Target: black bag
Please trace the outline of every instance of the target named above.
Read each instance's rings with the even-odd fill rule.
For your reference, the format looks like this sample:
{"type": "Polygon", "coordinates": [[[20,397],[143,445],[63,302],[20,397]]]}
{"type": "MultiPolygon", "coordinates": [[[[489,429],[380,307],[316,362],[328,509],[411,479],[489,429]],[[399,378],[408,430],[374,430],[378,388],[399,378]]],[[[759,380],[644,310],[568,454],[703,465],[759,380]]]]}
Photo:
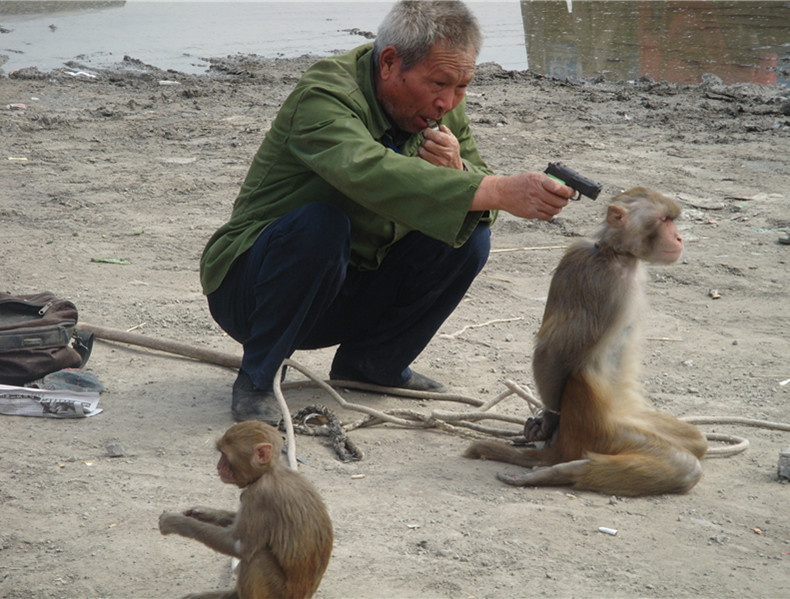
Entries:
{"type": "Polygon", "coordinates": [[[26,295],[14,295],[0,292],[0,383],[19,386],[39,379],[46,375],[65,368],[79,368],[87,362],[93,342],[93,335],[89,333],[76,333],[78,315],[77,308],[71,301],[59,298],[48,292],[26,295]]]}

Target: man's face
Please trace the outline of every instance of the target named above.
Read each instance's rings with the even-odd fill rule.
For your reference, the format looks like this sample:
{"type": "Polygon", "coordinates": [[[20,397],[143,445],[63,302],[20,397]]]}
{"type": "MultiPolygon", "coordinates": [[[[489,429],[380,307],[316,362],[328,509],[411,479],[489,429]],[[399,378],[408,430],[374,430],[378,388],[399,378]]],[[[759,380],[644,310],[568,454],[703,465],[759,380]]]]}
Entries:
{"type": "Polygon", "coordinates": [[[428,126],[427,119],[439,120],[443,115],[452,110],[461,102],[473,77],[476,57],[473,49],[452,48],[441,41],[433,46],[427,59],[406,71],[401,70],[402,64],[396,50],[391,46],[386,48],[381,52],[379,65],[380,69],[377,84],[377,96],[392,120],[403,130],[415,133],[428,126]]]}

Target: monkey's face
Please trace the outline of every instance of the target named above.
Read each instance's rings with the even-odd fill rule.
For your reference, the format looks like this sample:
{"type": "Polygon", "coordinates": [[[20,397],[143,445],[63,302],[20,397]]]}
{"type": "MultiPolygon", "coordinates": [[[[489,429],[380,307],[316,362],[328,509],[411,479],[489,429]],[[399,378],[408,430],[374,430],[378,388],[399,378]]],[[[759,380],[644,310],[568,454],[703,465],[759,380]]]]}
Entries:
{"type": "Polygon", "coordinates": [[[669,264],[675,262],[682,255],[683,245],[682,238],[679,233],[673,219],[668,216],[662,216],[658,218],[654,240],[655,240],[649,255],[645,258],[650,262],[661,264],[669,264]]]}
{"type": "Polygon", "coordinates": [[[232,484],[238,484],[230,461],[224,452],[221,452],[220,458],[217,464],[217,471],[223,483],[232,484]]]}
{"type": "Polygon", "coordinates": [[[682,255],[683,243],[674,221],[680,214],[680,207],[671,199],[655,191],[642,187],[636,187],[616,195],[608,207],[605,227],[600,234],[600,240],[623,254],[629,254],[647,262],[661,264],[669,264],[674,262],[682,255]]]}

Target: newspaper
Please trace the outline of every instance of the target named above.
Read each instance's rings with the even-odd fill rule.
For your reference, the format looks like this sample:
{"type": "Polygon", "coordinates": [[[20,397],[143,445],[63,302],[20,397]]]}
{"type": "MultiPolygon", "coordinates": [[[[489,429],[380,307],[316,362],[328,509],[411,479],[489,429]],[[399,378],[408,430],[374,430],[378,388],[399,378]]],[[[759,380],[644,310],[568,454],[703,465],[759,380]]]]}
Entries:
{"type": "Polygon", "coordinates": [[[76,391],[60,389],[54,390],[4,385],[0,384],[0,414],[11,415],[57,418],[83,418],[93,416],[102,412],[98,405],[100,394],[96,391],[76,391]]]}

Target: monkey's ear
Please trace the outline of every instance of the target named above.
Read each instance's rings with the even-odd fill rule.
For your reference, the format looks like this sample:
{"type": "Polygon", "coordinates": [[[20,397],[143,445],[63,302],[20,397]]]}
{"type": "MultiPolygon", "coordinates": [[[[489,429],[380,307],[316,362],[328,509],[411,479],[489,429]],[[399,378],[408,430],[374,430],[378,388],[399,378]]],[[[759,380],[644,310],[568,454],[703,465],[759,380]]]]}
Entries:
{"type": "Polygon", "coordinates": [[[609,205],[608,208],[606,220],[608,226],[612,228],[621,228],[625,226],[627,221],[627,211],[624,207],[617,205],[609,205]]]}
{"type": "Polygon", "coordinates": [[[259,443],[254,448],[252,458],[253,464],[260,466],[267,464],[272,460],[272,451],[273,447],[271,443],[259,443]]]}

